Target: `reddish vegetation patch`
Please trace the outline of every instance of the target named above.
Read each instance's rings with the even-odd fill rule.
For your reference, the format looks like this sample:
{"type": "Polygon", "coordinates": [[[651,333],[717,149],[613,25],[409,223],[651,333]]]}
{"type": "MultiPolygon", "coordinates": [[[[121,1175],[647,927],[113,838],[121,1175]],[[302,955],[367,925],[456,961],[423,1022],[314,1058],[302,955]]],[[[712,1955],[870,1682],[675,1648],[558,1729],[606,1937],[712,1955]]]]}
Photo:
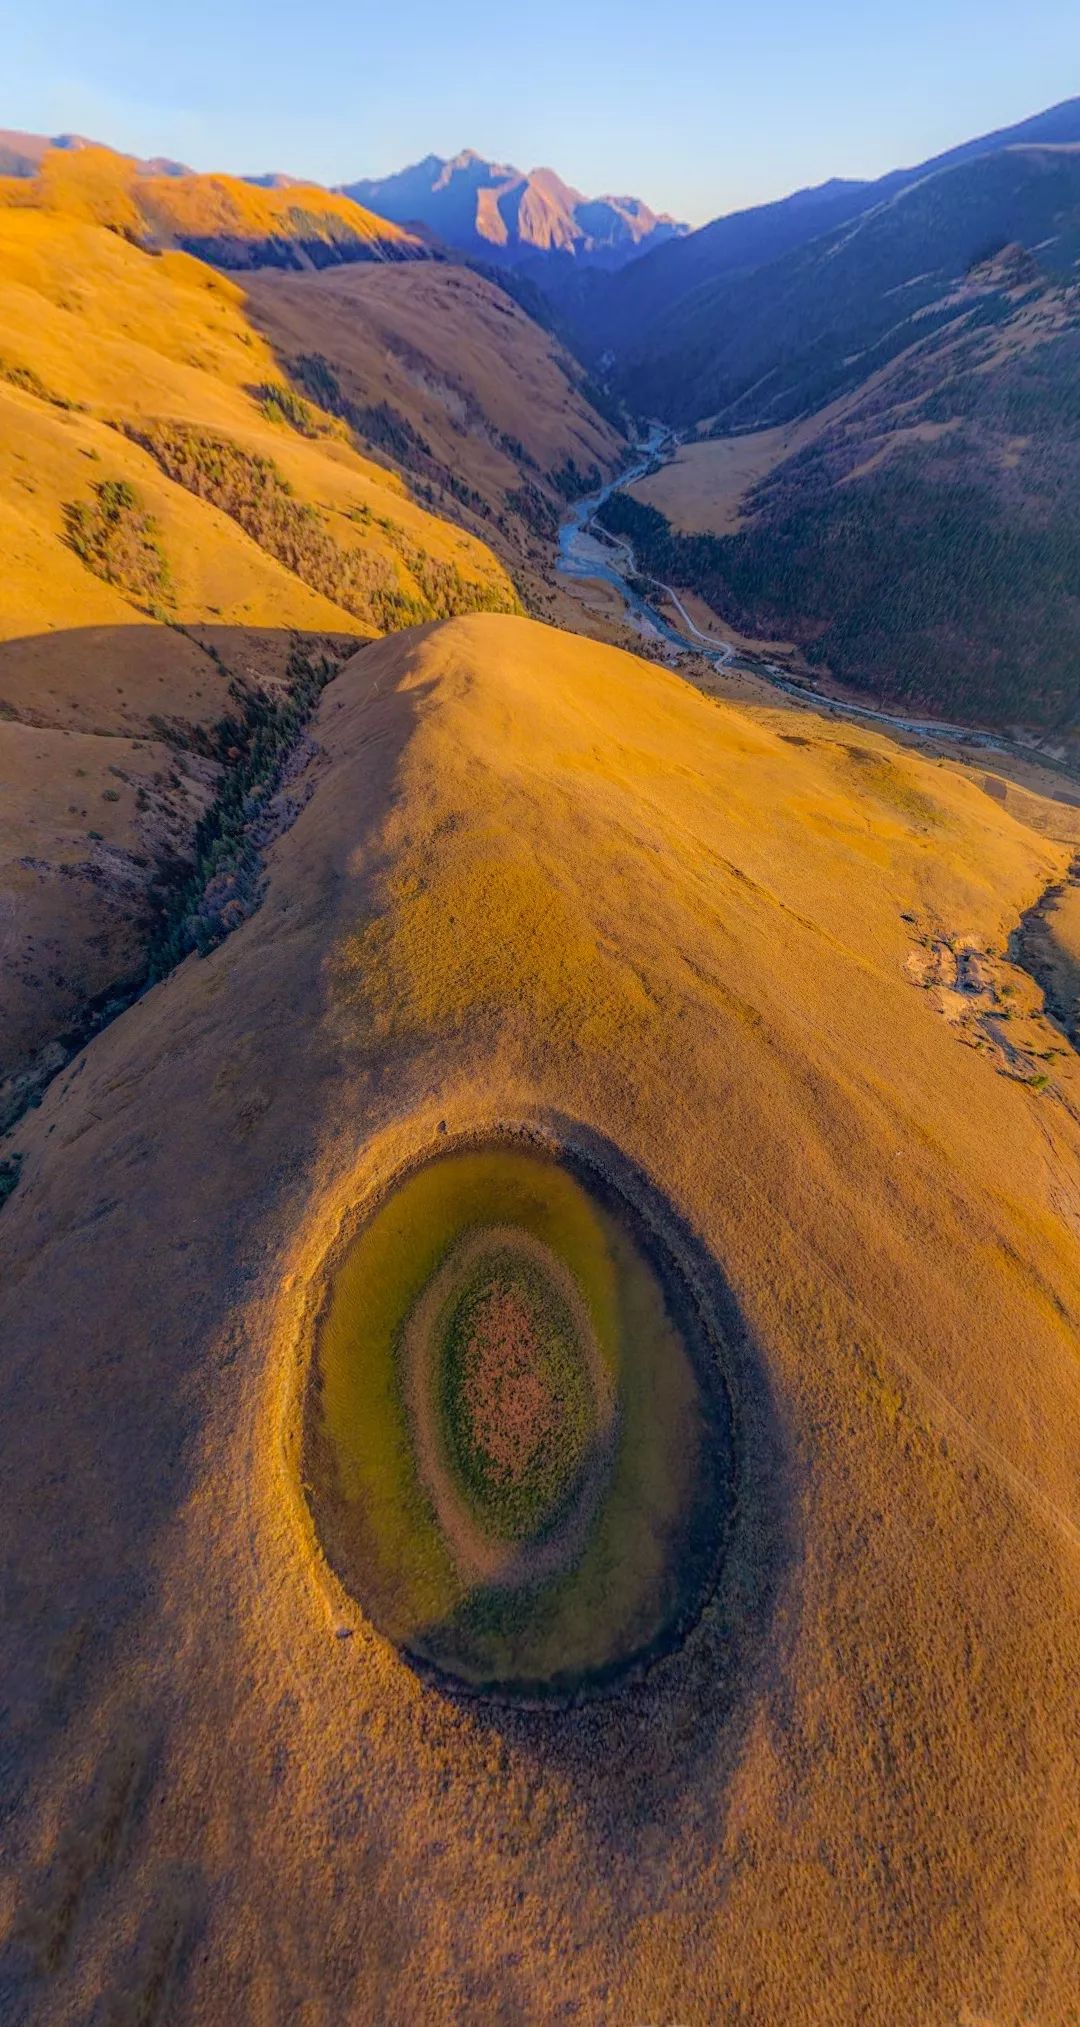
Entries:
{"type": "Polygon", "coordinates": [[[525,1475],[539,1451],[556,1436],[562,1419],[560,1398],[545,1373],[534,1310],[519,1287],[493,1285],[476,1307],[463,1361],[464,1388],[475,1445],[482,1451],[493,1475],[507,1486],[525,1475]]]}

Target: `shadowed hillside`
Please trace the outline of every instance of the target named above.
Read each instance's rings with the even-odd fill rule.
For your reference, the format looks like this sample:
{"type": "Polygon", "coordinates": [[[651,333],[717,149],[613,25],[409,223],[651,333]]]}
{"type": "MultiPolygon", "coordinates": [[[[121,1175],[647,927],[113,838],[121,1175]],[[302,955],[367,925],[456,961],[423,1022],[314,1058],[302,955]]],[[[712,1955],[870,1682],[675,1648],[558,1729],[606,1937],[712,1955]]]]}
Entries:
{"type": "Polygon", "coordinates": [[[704,596],[712,608],[748,634],[797,641],[810,664],[854,688],[962,720],[1034,727],[1074,750],[1080,723],[1080,631],[1074,588],[1080,579],[1080,290],[1051,280],[1024,249],[1014,246],[973,269],[939,304],[938,325],[853,395],[800,424],[793,456],[774,448],[781,431],[760,433],[773,465],[742,494],[735,523],[719,492],[710,507],[709,462],[721,472],[737,446],[751,456],[758,434],[697,442],[630,499],[614,498],[604,514],[610,528],[632,538],[641,567],[704,596]],[[664,510],[684,525],[676,533],[664,510]]]}
{"type": "Polygon", "coordinates": [[[573,283],[560,292],[560,304],[581,338],[595,352],[611,347],[619,357],[636,357],[653,350],[653,326],[670,329],[684,314],[689,322],[696,316],[696,294],[726,279],[767,268],[813,241],[842,242],[838,229],[880,207],[926,179],[1012,147],[1059,147],[1080,142],[1080,99],[1072,99],[1010,127],[974,139],[910,169],[899,169],[869,183],[837,178],[770,203],[723,216],[676,242],[650,250],[614,277],[586,276],[576,294],[573,283]]]}
{"type": "Polygon", "coordinates": [[[761,426],[811,410],[861,382],[951,313],[950,296],[970,267],[1010,242],[1037,249],[1042,266],[1059,278],[1074,280],[1080,256],[1080,148],[1010,148],[937,173],[808,245],[750,274],[703,286],[657,319],[644,342],[629,328],[618,368],[620,381],[636,407],[683,425],[723,414],[725,426],[761,426]]]}

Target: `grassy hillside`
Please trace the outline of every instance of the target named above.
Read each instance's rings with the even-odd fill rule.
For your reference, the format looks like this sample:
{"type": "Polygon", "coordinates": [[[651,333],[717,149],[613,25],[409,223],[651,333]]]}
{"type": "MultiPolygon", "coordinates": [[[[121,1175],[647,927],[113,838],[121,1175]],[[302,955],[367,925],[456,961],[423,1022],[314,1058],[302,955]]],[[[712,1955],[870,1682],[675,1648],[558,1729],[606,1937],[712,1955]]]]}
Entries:
{"type": "Polygon", "coordinates": [[[579,340],[594,357],[610,350],[618,358],[639,355],[651,349],[653,327],[693,313],[693,298],[711,285],[770,266],[800,248],[828,236],[832,246],[844,240],[837,228],[889,202],[905,190],[943,171],[1019,146],[1056,147],[1080,142],[1080,99],[1073,98],[1012,126],[977,138],[919,165],[890,172],[871,182],[836,178],[772,202],[721,216],[683,239],[652,248],[614,277],[595,275],[572,277],[559,289],[559,301],[579,340]]]}
{"type": "Polygon", "coordinates": [[[1075,1429],[1080,1415],[1077,1064],[1005,952],[1011,930],[1070,854],[1008,813],[1001,785],[802,711],[717,705],[652,666],[518,619],[485,615],[376,643],[324,694],[293,825],[269,848],[265,905],[202,963],[189,962],[99,1035],[17,1132],[23,1175],[3,1211],[1,1418],[16,1432],[0,1482],[0,1531],[10,1634],[0,1653],[9,1777],[0,1969],[13,2018],[85,2019],[106,1992],[134,2018],[283,2019],[302,1996],[312,2027],[354,2018],[858,2021],[1069,2020],[1075,1992],[1075,1689],[1080,1662],[1075,1429]],[[488,1126],[522,1123],[647,1176],[707,1258],[738,1445],[737,1515],[710,1609],[687,1644],[626,1696],[544,1715],[447,1697],[417,1676],[353,1605],[318,1554],[297,1463],[299,1396],[324,1291],[360,1203],[408,1159],[488,1126]]]}
{"type": "Polygon", "coordinates": [[[776,261],[749,273],[705,284],[664,311],[640,338],[629,327],[617,367],[618,382],[635,408],[682,425],[722,416],[725,427],[765,426],[812,410],[862,381],[952,314],[950,299],[957,280],[989,253],[1012,241],[1037,250],[1043,266],[1061,278],[1075,279],[1080,254],[1080,148],[1012,148],[939,172],[776,261]]]}
{"type": "Polygon", "coordinates": [[[16,793],[2,874],[8,983],[0,1032],[0,1116],[26,1099],[98,997],[140,975],[162,888],[197,847],[196,829],[231,769],[248,763],[258,738],[267,793],[296,704],[357,640],[403,625],[479,607],[513,608],[517,598],[505,569],[483,542],[427,512],[395,474],[361,454],[345,424],[297,404],[237,285],[180,251],[152,252],[133,242],[119,217],[102,224],[93,185],[99,158],[86,150],[64,158],[77,172],[69,207],[37,201],[27,183],[4,184],[0,204],[0,521],[6,566],[0,576],[0,738],[16,793]]]}
{"type": "MultiPolygon", "coordinates": [[[[800,642],[809,661],[856,688],[963,720],[1026,724],[1075,742],[1080,723],[1080,409],[1080,294],[1049,282],[1018,248],[975,270],[946,301],[947,322],[849,401],[805,428],[809,439],[744,493],[737,532],[718,509],[714,536],[693,466],[685,471],[696,532],[678,535],[654,506],[616,498],[607,511],[609,526],[632,537],[641,563],[667,582],[694,588],[740,630],[800,642]]],[[[678,504],[680,466],[663,473],[663,495],[678,504]]],[[[743,438],[750,470],[755,437],[743,438]]],[[[772,451],[776,431],[762,438],[772,451]]]]}
{"type": "Polygon", "coordinates": [[[614,470],[624,444],[613,426],[593,407],[594,389],[563,347],[496,284],[465,268],[433,263],[357,268],[304,277],[260,275],[249,284],[249,309],[296,389],[343,421],[380,461],[405,476],[417,499],[488,540],[507,558],[539,604],[549,596],[551,542],[568,497],[614,470]]]}
{"type": "Polygon", "coordinates": [[[290,269],[310,269],[357,261],[393,261],[429,258],[429,248],[415,235],[342,196],[314,185],[291,183],[284,187],[261,187],[231,176],[154,172],[154,166],[88,143],[74,148],[50,148],[21,159],[7,150],[12,165],[34,170],[31,176],[6,181],[5,202],[82,218],[108,227],[142,245],[157,248],[177,247],[228,270],[269,266],[290,269]]]}
{"type": "MultiPolygon", "coordinates": [[[[954,151],[918,175],[899,171],[868,191],[804,193],[854,214],[755,266],[752,216],[718,223],[623,277],[623,321],[611,374],[634,409],[675,423],[694,446],[629,499],[610,503],[608,527],[633,539],[643,569],[701,597],[744,636],[797,644],[811,666],[869,694],[962,720],[1026,726],[1074,748],[1080,717],[1080,637],[1075,590],[1080,574],[1080,461],[1075,394],[1080,338],[1080,107],[1074,100],[1011,132],[954,151]],[[629,293],[664,261],[673,284],[651,314],[634,315],[629,293]]],[[[793,199],[759,224],[799,235],[799,202],[793,199]]]]}

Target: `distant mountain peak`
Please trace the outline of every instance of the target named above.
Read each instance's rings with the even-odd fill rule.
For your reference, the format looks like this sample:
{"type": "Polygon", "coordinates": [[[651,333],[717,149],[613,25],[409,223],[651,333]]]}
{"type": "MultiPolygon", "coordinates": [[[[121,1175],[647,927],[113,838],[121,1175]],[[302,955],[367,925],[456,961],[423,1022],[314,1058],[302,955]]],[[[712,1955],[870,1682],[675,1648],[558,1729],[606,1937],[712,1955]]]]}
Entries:
{"type": "MultiPolygon", "coordinates": [[[[29,179],[38,174],[45,156],[54,151],[69,153],[101,149],[106,145],[77,133],[67,132],[51,136],[17,130],[0,130],[0,175],[29,179]]],[[[142,159],[120,154],[120,159],[132,161],[139,175],[177,177],[190,176],[193,172],[183,163],[164,156],[142,159]]]]}
{"type": "Polygon", "coordinates": [[[666,214],[657,214],[638,196],[587,198],[546,165],[523,172],[514,165],[492,161],[469,147],[448,158],[431,155],[391,176],[341,185],[341,192],[396,223],[423,227],[445,244],[472,257],[512,265],[534,265],[555,256],[584,264],[615,268],[662,241],[682,234],[688,229],[666,214]]]}

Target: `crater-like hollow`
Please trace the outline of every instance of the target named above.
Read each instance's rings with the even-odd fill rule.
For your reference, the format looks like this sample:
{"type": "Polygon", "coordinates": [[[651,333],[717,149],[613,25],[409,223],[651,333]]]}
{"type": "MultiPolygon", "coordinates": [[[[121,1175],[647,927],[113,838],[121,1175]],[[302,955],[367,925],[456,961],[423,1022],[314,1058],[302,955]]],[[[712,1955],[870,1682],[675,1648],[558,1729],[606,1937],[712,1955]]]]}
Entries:
{"type": "Polygon", "coordinates": [[[631,1165],[537,1144],[523,1135],[452,1145],[412,1163],[364,1203],[329,1269],[315,1331],[304,1404],[302,1477],[324,1555],[356,1605],[412,1665],[450,1685],[505,1698],[570,1700],[623,1681],[683,1641],[698,1619],[718,1576],[732,1521],[736,1431],[725,1367],[723,1334],[709,1298],[710,1263],[631,1165]]]}

